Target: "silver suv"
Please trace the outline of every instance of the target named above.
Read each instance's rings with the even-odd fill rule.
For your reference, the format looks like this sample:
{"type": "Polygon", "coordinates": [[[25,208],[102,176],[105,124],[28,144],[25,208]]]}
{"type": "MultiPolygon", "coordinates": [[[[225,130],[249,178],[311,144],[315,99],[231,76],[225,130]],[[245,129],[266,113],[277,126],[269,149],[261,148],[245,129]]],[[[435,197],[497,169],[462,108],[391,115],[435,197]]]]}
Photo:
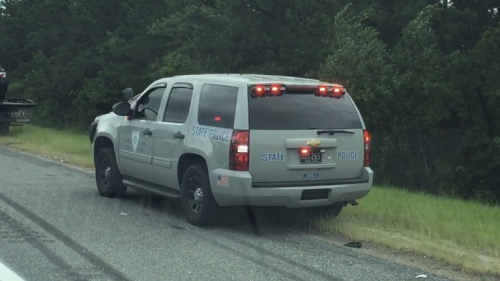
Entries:
{"type": "Polygon", "coordinates": [[[357,204],[355,200],[363,198],[372,186],[373,172],[369,166],[370,137],[359,112],[345,88],[340,85],[309,79],[281,76],[233,74],[181,75],[157,80],[135,97],[132,89],[125,89],[124,94],[128,101],[115,104],[112,112],[96,118],[90,128],[97,187],[99,194],[106,197],[121,197],[129,186],[171,198],[179,198],[188,221],[195,225],[204,225],[215,222],[220,206],[281,206],[291,208],[314,207],[326,208],[334,215],[338,215],[344,206],[357,204]]]}

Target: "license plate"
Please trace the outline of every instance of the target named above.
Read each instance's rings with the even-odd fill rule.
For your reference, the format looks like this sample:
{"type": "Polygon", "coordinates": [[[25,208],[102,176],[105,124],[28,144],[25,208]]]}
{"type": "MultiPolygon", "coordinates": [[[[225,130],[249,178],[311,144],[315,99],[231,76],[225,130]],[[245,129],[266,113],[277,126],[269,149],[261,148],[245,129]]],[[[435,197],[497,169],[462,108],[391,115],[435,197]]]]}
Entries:
{"type": "Polygon", "coordinates": [[[322,153],[318,150],[312,150],[310,154],[307,156],[301,156],[300,159],[300,163],[303,164],[308,164],[321,163],[322,161],[322,153]]]}

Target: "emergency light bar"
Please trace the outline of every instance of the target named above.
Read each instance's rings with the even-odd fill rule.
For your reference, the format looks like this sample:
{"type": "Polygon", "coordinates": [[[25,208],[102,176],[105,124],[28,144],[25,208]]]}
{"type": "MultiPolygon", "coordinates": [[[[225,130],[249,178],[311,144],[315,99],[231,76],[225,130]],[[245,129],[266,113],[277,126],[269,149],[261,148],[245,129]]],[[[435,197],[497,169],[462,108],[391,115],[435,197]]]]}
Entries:
{"type": "Polygon", "coordinates": [[[270,85],[257,85],[250,87],[250,95],[253,97],[278,96],[281,96],[285,91],[286,93],[286,86],[284,85],[276,84],[272,84],[270,85]]]}
{"type": "Polygon", "coordinates": [[[346,91],[345,90],[342,86],[319,86],[316,91],[315,94],[317,96],[331,97],[336,98],[340,98],[345,95],[346,91]]]}
{"type": "Polygon", "coordinates": [[[324,85],[316,86],[306,85],[302,86],[292,85],[288,87],[284,85],[276,84],[264,84],[262,85],[253,85],[249,87],[249,93],[252,98],[274,96],[280,96],[288,91],[291,93],[301,92],[305,94],[306,93],[312,93],[316,96],[325,97],[337,98],[338,99],[346,95],[346,90],[343,86],[335,84],[333,85],[324,85]]]}

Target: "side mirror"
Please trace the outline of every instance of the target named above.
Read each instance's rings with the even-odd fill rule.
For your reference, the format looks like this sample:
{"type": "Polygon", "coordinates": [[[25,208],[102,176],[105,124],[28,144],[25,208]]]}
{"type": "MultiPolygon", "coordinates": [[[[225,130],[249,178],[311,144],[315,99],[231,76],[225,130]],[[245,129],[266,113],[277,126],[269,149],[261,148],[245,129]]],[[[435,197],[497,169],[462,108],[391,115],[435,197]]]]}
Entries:
{"type": "Polygon", "coordinates": [[[131,111],[131,107],[129,103],[127,102],[120,102],[113,105],[112,109],[115,114],[121,116],[125,116],[129,115],[131,111]]]}
{"type": "Polygon", "coordinates": [[[132,89],[131,88],[127,88],[123,91],[123,95],[126,100],[130,100],[134,95],[134,93],[132,89]]]}

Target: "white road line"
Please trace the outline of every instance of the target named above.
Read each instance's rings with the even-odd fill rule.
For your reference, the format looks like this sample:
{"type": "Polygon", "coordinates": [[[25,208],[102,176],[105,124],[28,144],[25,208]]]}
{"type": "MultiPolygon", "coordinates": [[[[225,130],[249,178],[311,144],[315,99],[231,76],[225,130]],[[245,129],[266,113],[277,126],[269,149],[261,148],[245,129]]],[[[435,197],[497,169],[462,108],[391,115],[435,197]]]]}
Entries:
{"type": "Polygon", "coordinates": [[[0,263],[0,281],[26,281],[20,277],[14,272],[6,266],[4,264],[0,263]]]}

